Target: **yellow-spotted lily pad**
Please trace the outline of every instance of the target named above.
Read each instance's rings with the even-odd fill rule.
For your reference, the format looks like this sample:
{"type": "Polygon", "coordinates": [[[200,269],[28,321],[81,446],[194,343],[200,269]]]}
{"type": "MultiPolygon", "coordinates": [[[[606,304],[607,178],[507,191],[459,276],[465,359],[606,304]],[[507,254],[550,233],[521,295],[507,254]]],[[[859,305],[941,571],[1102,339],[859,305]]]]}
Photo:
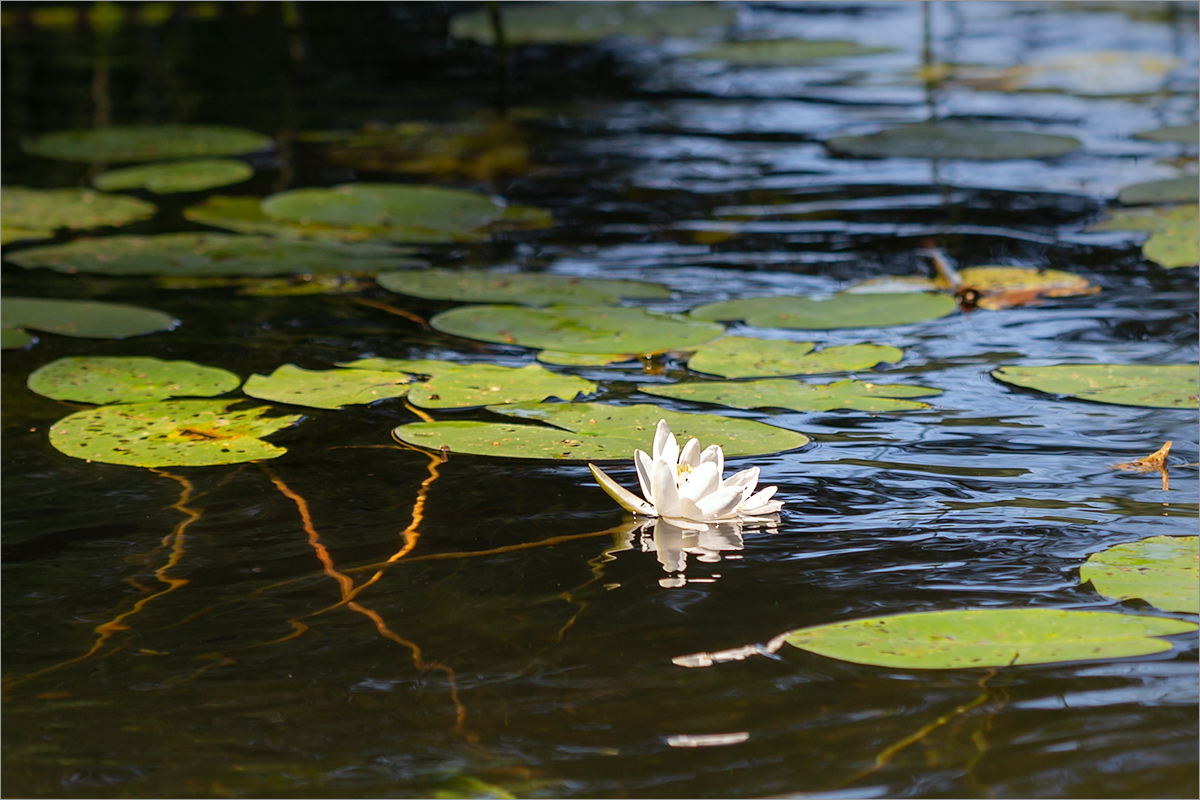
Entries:
{"type": "Polygon", "coordinates": [[[874,412],[900,411],[928,408],[928,404],[907,399],[941,394],[941,390],[928,387],[846,380],[825,384],[817,384],[785,379],[764,379],[747,381],[718,381],[639,386],[642,392],[653,395],[744,409],[778,408],[799,411],[825,411],[841,409],[874,412]]]}
{"type": "Polygon", "coordinates": [[[1035,367],[1003,366],[990,373],[997,379],[1009,384],[1050,394],[1119,405],[1168,408],[1198,408],[1198,364],[1157,365],[1089,364],[1061,364],[1035,367]]]}
{"type": "Polygon", "coordinates": [[[1142,245],[1142,252],[1146,259],[1153,261],[1168,269],[1177,267],[1196,266],[1200,260],[1200,212],[1196,203],[1176,206],[1161,206],[1118,211],[1106,219],[1090,227],[1091,231],[1118,230],[1150,231],[1150,235],[1142,245]]]}
{"type": "Polygon", "coordinates": [[[911,324],[945,316],[956,310],[955,300],[947,295],[931,293],[899,294],[840,293],[826,298],[802,296],[774,296],[721,301],[703,305],[691,310],[690,315],[693,319],[730,321],[743,320],[748,324],[759,327],[812,330],[883,327],[911,324]]]}
{"type": "Polygon", "coordinates": [[[68,273],[82,272],[115,275],[158,275],[199,277],[218,276],[264,276],[290,274],[311,274],[392,270],[413,264],[403,250],[382,245],[345,245],[334,242],[308,243],[276,239],[272,237],[215,233],[168,233],[143,236],[129,235],[77,239],[63,244],[29,248],[11,254],[6,258],[25,268],[45,268],[68,273]]]}
{"type": "Polygon", "coordinates": [[[307,370],[290,364],[278,367],[270,376],[253,374],[243,387],[243,392],[249,396],[264,400],[324,409],[336,409],[353,404],[369,404],[377,401],[407,395],[413,376],[401,372],[358,369],[307,370]]]}
{"type": "Polygon", "coordinates": [[[1045,608],[971,609],[901,614],[823,625],[791,631],[785,638],[789,645],[824,656],[860,664],[903,669],[953,669],[984,668],[1118,658],[1153,654],[1171,650],[1171,643],[1158,637],[1196,631],[1195,623],[1168,618],[1045,608]]]}
{"type": "Polygon", "coordinates": [[[671,294],[664,285],[646,282],[572,277],[568,276],[522,273],[500,273],[474,270],[466,271],[435,269],[418,272],[383,273],[376,278],[379,285],[390,291],[424,298],[479,303],[508,303],[536,306],[575,304],[582,305],[617,303],[620,298],[667,298],[671,294]]]}
{"type": "Polygon", "coordinates": [[[727,336],[699,345],[687,361],[688,368],[700,372],[730,378],[766,377],[847,372],[869,369],[881,363],[897,363],[903,358],[903,352],[898,348],[883,345],[863,344],[826,347],[814,354],[812,342],[796,342],[735,336],[727,336]]]}
{"type": "Polygon", "coordinates": [[[0,298],[0,317],[5,328],[34,330],[79,338],[106,339],[118,339],[172,329],[179,321],[165,313],[136,306],[92,301],[12,297],[0,298]]]}
{"type": "Polygon", "coordinates": [[[1200,536],[1156,536],[1135,542],[1120,544],[1090,555],[1080,571],[1080,583],[1090,581],[1095,589],[1104,596],[1116,599],[1138,598],[1164,610],[1200,614],[1200,536]]]}
{"type": "Polygon", "coordinates": [[[211,397],[233,390],[241,384],[241,379],[235,374],[226,370],[180,360],[167,361],[145,357],[92,357],[76,356],[58,359],[35,370],[27,380],[28,388],[41,395],[58,400],[98,404],[159,401],[174,397],[211,397]]]}
{"type": "Polygon", "coordinates": [[[74,129],[50,133],[22,141],[23,150],[31,154],[59,160],[99,163],[118,163],[236,155],[257,152],[270,148],[273,143],[269,137],[247,130],[229,127],[194,125],[151,125],[147,126],[122,126],[94,129],[74,129]]]}
{"type": "Polygon", "coordinates": [[[72,414],[54,424],[49,431],[50,444],[65,455],[96,462],[151,468],[227,464],[276,458],[287,450],[259,439],[301,421],[302,415],[265,417],[268,407],[229,410],[237,401],[201,400],[169,400],[162,402],[106,405],[72,414]]]}
{"type": "Polygon", "coordinates": [[[650,450],[658,420],[665,419],[681,442],[695,436],[706,444],[721,445],[727,457],[774,453],[798,448],[810,441],[803,434],[749,420],[665,410],[655,405],[614,406],[600,403],[525,403],[487,407],[496,413],[555,426],[549,427],[519,423],[448,421],[413,423],[397,427],[392,433],[399,441],[433,451],[502,457],[561,460],[630,460],[635,449],[650,450]]]}
{"type": "MultiPolygon", "coordinates": [[[[24,231],[47,232],[62,228],[80,230],[109,226],[122,226],[152,217],[157,210],[154,204],[136,198],[82,189],[34,189],[16,186],[5,186],[0,192],[0,215],[6,228],[24,231]]],[[[43,238],[27,235],[23,238],[43,238]]]]}
{"type": "Polygon", "coordinates": [[[1062,156],[1077,149],[1081,143],[1073,137],[992,128],[957,122],[928,122],[901,126],[865,136],[838,136],[827,141],[826,146],[837,155],[870,158],[960,159],[975,160],[1037,159],[1062,156]]]}
{"type": "Polygon", "coordinates": [[[234,159],[198,159],[129,167],[105,172],[93,179],[93,185],[103,191],[117,191],[135,189],[144,189],[157,194],[200,191],[235,184],[249,179],[253,174],[253,168],[245,162],[234,159]]]}
{"type": "Polygon", "coordinates": [[[656,313],[636,308],[568,305],[534,308],[505,305],[474,305],[456,308],[439,314],[430,320],[431,326],[442,332],[471,339],[565,352],[592,354],[630,353],[650,354],[691,347],[718,336],[725,329],[720,324],[692,320],[676,315],[656,313]]]}

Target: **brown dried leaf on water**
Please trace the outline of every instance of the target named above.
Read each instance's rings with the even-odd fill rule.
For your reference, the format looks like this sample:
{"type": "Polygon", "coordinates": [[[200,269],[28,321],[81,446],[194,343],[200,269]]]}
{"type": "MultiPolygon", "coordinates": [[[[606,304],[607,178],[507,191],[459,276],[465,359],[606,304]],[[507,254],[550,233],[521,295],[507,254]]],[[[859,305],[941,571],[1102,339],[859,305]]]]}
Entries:
{"type": "Polygon", "coordinates": [[[1147,456],[1128,462],[1114,464],[1111,468],[1127,471],[1132,471],[1140,473],[1155,471],[1159,472],[1162,478],[1162,489],[1165,491],[1169,490],[1169,480],[1166,459],[1172,445],[1172,441],[1167,441],[1162,447],[1147,456]]]}
{"type": "MultiPolygon", "coordinates": [[[[914,276],[887,277],[870,279],[857,283],[845,291],[856,293],[885,293],[931,291],[953,292],[958,303],[966,309],[979,308],[994,310],[1037,304],[1046,298],[1087,295],[1099,292],[1100,288],[1082,276],[1059,270],[1009,266],[977,266],[951,272],[952,280],[940,267],[937,279],[914,276]]],[[[935,268],[945,262],[934,259],[935,268]]]]}

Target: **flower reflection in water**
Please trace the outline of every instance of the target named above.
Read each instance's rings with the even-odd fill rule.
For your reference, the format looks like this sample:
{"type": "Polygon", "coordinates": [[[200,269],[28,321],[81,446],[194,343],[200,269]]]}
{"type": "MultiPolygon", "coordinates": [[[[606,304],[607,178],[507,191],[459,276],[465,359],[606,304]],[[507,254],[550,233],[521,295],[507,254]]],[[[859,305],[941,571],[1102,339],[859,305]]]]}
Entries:
{"type": "MultiPolygon", "coordinates": [[[[763,520],[749,525],[737,520],[712,523],[696,523],[685,526],[660,518],[644,521],[635,531],[638,535],[642,552],[655,552],[660,563],[669,576],[658,581],[665,588],[681,587],[689,581],[685,574],[689,554],[702,563],[718,563],[725,559],[736,559],[742,556],[733,554],[744,549],[743,532],[775,532],[777,520],[763,520]]],[[[716,576],[693,579],[693,581],[711,582],[716,576]]]]}

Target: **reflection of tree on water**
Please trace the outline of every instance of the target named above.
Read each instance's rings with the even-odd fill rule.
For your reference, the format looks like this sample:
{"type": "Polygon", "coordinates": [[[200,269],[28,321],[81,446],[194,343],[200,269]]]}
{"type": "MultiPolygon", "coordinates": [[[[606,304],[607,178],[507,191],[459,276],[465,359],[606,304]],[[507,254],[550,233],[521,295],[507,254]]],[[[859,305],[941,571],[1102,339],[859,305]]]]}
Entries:
{"type": "MultiPolygon", "coordinates": [[[[649,519],[629,533],[629,548],[633,548],[633,538],[636,533],[642,552],[656,552],[658,560],[670,577],[660,579],[660,584],[665,588],[681,587],[689,581],[685,573],[688,554],[705,563],[718,563],[724,559],[735,559],[741,556],[731,554],[744,548],[743,533],[764,531],[774,533],[777,527],[778,517],[774,515],[769,519],[761,522],[745,523],[737,520],[714,523],[692,523],[681,520],[649,519]]],[[[715,577],[707,576],[693,581],[713,581],[715,577]]]]}

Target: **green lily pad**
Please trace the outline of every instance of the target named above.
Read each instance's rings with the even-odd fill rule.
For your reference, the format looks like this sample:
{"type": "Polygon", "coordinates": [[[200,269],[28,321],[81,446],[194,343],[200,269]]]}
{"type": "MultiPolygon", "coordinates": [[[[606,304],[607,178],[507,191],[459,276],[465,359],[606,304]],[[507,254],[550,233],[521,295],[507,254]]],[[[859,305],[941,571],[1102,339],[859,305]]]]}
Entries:
{"type": "Polygon", "coordinates": [[[275,458],[284,454],[287,449],[265,442],[261,438],[298,422],[303,416],[264,417],[269,407],[259,407],[233,411],[227,410],[238,401],[190,400],[170,400],[156,403],[131,403],[101,406],[69,415],[52,426],[49,435],[51,445],[68,456],[97,462],[151,468],[227,464],[275,458]]]}
{"type": "Polygon", "coordinates": [[[172,329],[179,321],[162,312],[135,306],[93,301],[44,299],[38,298],[3,297],[0,301],[0,315],[6,328],[24,328],[79,338],[118,339],[172,329]]]}
{"type": "Polygon", "coordinates": [[[785,379],[765,379],[748,381],[719,381],[640,386],[640,391],[652,395],[745,409],[778,408],[799,411],[825,411],[841,409],[874,412],[897,411],[929,408],[928,404],[905,399],[940,394],[941,390],[927,387],[845,380],[824,384],[815,384],[785,379]]]}
{"type": "Polygon", "coordinates": [[[1145,140],[1160,141],[1171,141],[1196,145],[1200,137],[1200,127],[1195,123],[1164,127],[1134,134],[1134,138],[1145,140]]]}
{"type": "Polygon", "coordinates": [[[1136,542],[1120,544],[1090,555],[1080,571],[1080,583],[1090,582],[1101,595],[1116,599],[1139,598],[1159,608],[1170,611],[1200,614],[1200,536],[1156,536],[1136,542]]]}
{"type": "Polygon", "coordinates": [[[51,238],[55,235],[53,229],[35,229],[12,227],[5,225],[0,225],[0,245],[8,244],[12,242],[51,238]]]}
{"type": "Polygon", "coordinates": [[[890,52],[893,48],[863,45],[853,41],[839,40],[772,39],[768,40],[747,40],[726,42],[688,54],[688,58],[713,59],[744,65],[783,65],[815,60],[890,52]]]}
{"type": "Polygon", "coordinates": [[[373,403],[380,400],[404,396],[408,393],[413,376],[401,372],[359,369],[307,370],[290,364],[278,367],[270,376],[253,374],[242,388],[245,394],[259,399],[325,409],[338,409],[344,405],[373,403]]]}
{"type": "Polygon", "coordinates": [[[1172,644],[1157,637],[1195,631],[1196,624],[1169,618],[1044,608],[972,609],[903,614],[868,618],[795,630],[786,635],[787,643],[804,650],[845,661],[883,667],[913,669],[954,669],[999,667],[1149,655],[1170,650],[1172,644]]]}
{"type": "Polygon", "coordinates": [[[1050,158],[1064,155],[1078,148],[1081,143],[1073,137],[1033,133],[1024,131],[995,129],[955,122],[907,124],[866,136],[838,136],[827,141],[826,146],[836,154],[856,157],[875,158],[901,158],[990,160],[1050,158]]]}
{"type": "Polygon", "coordinates": [[[1116,230],[1144,230],[1152,232],[1142,246],[1143,256],[1167,269],[1195,265],[1200,261],[1200,208],[1196,203],[1176,206],[1166,206],[1118,211],[1106,219],[1090,227],[1091,231],[1116,230]]]}
{"type": "Polygon", "coordinates": [[[362,242],[374,238],[374,232],[361,228],[343,228],[325,225],[292,223],[275,220],[262,213],[260,199],[255,197],[213,195],[201,203],[184,209],[184,217],[193,222],[245,234],[261,234],[280,238],[342,242],[362,242]]]}
{"type": "Polygon", "coordinates": [[[1197,408],[1198,378],[1199,364],[1153,365],[1093,364],[1089,365],[1062,364],[1037,367],[1003,366],[990,373],[997,379],[1008,384],[1052,394],[1117,405],[1170,408],[1197,408]]]}
{"type": "Polygon", "coordinates": [[[1200,180],[1194,175],[1185,175],[1174,178],[1131,185],[1120,189],[1118,196],[1119,202],[1126,205],[1136,205],[1174,203],[1194,203],[1200,200],[1200,180]]]}
{"type": "MultiPolygon", "coordinates": [[[[541,44],[589,44],[614,36],[657,38],[672,36],[690,36],[710,28],[724,28],[736,21],[736,10],[712,3],[677,2],[673,3],[637,3],[615,2],[561,3],[506,3],[501,7],[505,40],[508,45],[541,44]]],[[[494,45],[491,21],[486,8],[456,15],[451,21],[450,32],[455,38],[472,40],[487,45],[494,45]]]]}
{"type": "Polygon", "coordinates": [[[410,259],[402,257],[405,251],[381,245],[346,245],[334,242],[310,243],[282,240],[271,237],[217,233],[169,233],[144,236],[122,235],[99,238],[81,238],[66,243],[25,249],[5,257],[24,268],[45,268],[68,273],[82,272],[115,275],[232,276],[262,276],[286,274],[310,274],[389,270],[411,264],[410,259]]]}
{"type": "Polygon", "coordinates": [[[730,378],[764,377],[847,372],[869,369],[881,363],[897,363],[904,357],[901,349],[890,346],[862,344],[829,347],[812,354],[813,342],[795,342],[735,336],[726,336],[698,346],[687,362],[688,368],[700,372],[730,378]]]}
{"type": "Polygon", "coordinates": [[[576,353],[548,350],[542,350],[537,353],[536,360],[543,363],[566,366],[604,366],[637,359],[637,354],[604,354],[576,353]]]}
{"type": "Polygon", "coordinates": [[[237,388],[241,383],[240,377],[226,370],[181,360],[169,361],[145,357],[89,357],[77,356],[58,359],[35,370],[27,380],[28,388],[41,395],[58,400],[100,404],[156,401],[185,396],[208,397],[219,395],[237,388]]]}
{"type": "Polygon", "coordinates": [[[142,188],[157,194],[199,191],[238,183],[249,179],[254,173],[253,167],[243,161],[232,159],[198,159],[129,167],[105,172],[95,178],[92,183],[99,189],[105,191],[117,191],[142,188]]]}
{"type": "Polygon", "coordinates": [[[434,269],[420,272],[383,273],[376,278],[379,285],[390,291],[422,298],[480,303],[510,303],[535,306],[563,304],[602,304],[615,303],[621,298],[668,298],[670,291],[660,284],[636,281],[583,278],[555,275],[434,269]]]}
{"type": "Polygon", "coordinates": [[[21,147],[29,154],[60,160],[99,163],[118,163],[246,154],[268,149],[273,145],[271,138],[241,128],[195,125],[156,125],[64,130],[24,140],[21,147]]]}
{"type": "Polygon", "coordinates": [[[558,460],[630,460],[635,449],[650,451],[657,422],[665,418],[680,441],[696,436],[705,445],[716,444],[723,447],[726,457],[764,454],[796,449],[810,441],[803,434],[743,419],[669,411],[653,405],[615,406],[597,403],[524,403],[487,407],[498,414],[541,422],[556,426],[551,428],[523,424],[453,421],[401,425],[392,432],[398,440],[435,452],[445,447],[450,453],[558,460]]]}
{"type": "Polygon", "coordinates": [[[676,315],[656,313],[636,308],[568,305],[534,308],[505,305],[473,305],[451,309],[433,317],[429,324],[438,331],[471,339],[565,352],[600,354],[623,353],[651,354],[690,347],[716,337],[725,329],[719,324],[695,321],[676,315]]]}
{"type": "Polygon", "coordinates": [[[33,189],[16,186],[5,186],[0,193],[0,211],[6,227],[28,231],[47,231],[63,228],[78,230],[108,226],[121,226],[152,217],[157,209],[153,204],[136,198],[81,189],[33,189]]]}
{"type": "Polygon", "coordinates": [[[18,328],[4,327],[0,329],[0,349],[21,349],[30,346],[38,340],[26,331],[18,328]]]}
{"type": "MultiPolygon", "coordinates": [[[[305,296],[361,293],[374,287],[374,282],[367,273],[340,273],[328,275],[316,275],[305,273],[281,278],[193,277],[162,276],[155,279],[155,285],[170,289],[203,289],[237,287],[239,295],[260,296],[305,296]]],[[[413,260],[413,267],[426,266],[424,262],[413,260]]]]}
{"type": "Polygon", "coordinates": [[[748,324],[759,327],[823,330],[846,328],[884,327],[916,323],[945,316],[957,308],[954,298],[944,294],[924,293],[899,294],[839,293],[827,298],[800,296],[773,296],[713,302],[691,310],[690,317],[700,320],[743,320],[748,324]]]}
{"type": "Polygon", "coordinates": [[[459,364],[435,361],[407,361],[375,358],[346,363],[345,367],[385,370],[398,370],[428,377],[413,383],[407,399],[414,405],[425,408],[462,408],[526,402],[538,402],[554,397],[569,401],[577,396],[594,393],[598,388],[597,384],[578,377],[558,374],[537,365],[516,368],[485,364],[459,364]]]}

